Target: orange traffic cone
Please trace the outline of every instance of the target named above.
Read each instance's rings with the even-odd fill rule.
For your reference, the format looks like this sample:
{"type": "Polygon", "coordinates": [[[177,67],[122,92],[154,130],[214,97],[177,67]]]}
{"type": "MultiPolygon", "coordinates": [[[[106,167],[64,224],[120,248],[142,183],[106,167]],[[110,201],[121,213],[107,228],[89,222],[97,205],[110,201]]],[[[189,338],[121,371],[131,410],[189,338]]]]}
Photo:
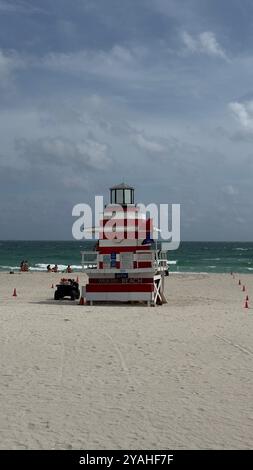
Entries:
{"type": "Polygon", "coordinates": [[[249,308],[248,302],[249,301],[245,300],[244,308],[248,308],[247,309],[249,308]]]}
{"type": "Polygon", "coordinates": [[[246,289],[245,286],[245,285],[243,285],[242,290],[244,293],[246,289]]]}
{"type": "Polygon", "coordinates": [[[81,297],[79,303],[79,305],[84,305],[84,299],[85,298],[81,297]]]}
{"type": "Polygon", "coordinates": [[[13,296],[13,297],[17,297],[16,287],[15,289],[14,287],[13,296]]]}

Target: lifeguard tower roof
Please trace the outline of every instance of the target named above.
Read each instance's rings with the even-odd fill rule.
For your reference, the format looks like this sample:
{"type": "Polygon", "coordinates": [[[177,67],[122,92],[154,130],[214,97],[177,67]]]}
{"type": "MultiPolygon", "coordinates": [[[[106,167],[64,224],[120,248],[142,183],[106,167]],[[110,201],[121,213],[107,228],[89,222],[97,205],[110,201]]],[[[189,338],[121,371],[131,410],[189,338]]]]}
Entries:
{"type": "Polygon", "coordinates": [[[123,183],[114,186],[110,188],[110,203],[113,204],[118,204],[125,205],[134,204],[134,189],[133,187],[128,185],[123,182],[123,183]]]}
{"type": "Polygon", "coordinates": [[[129,189],[133,190],[135,188],[133,187],[128,185],[123,182],[124,183],[122,183],[118,185],[116,185],[110,188],[111,190],[120,189],[129,189]]]}

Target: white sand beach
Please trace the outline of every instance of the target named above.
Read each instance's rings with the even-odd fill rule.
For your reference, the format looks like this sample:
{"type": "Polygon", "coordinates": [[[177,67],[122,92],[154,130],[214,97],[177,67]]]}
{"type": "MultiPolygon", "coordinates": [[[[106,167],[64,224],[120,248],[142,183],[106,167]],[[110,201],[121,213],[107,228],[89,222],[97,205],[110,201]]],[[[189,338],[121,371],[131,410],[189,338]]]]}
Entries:
{"type": "MultiPolygon", "coordinates": [[[[0,423],[0,449],[7,449],[201,449],[245,449],[253,447],[253,275],[240,275],[252,303],[252,309],[243,309],[244,294],[238,284],[239,275],[234,279],[228,274],[197,274],[173,275],[166,279],[166,292],[168,304],[158,307],[122,305],[112,306],[82,306],[67,300],[54,302],[51,285],[60,279],[61,274],[34,273],[10,274],[0,273],[0,423]],[[17,297],[12,297],[14,286],[17,290],[17,297]]],[[[79,274],[80,283],[85,283],[85,275],[79,274]]]]}

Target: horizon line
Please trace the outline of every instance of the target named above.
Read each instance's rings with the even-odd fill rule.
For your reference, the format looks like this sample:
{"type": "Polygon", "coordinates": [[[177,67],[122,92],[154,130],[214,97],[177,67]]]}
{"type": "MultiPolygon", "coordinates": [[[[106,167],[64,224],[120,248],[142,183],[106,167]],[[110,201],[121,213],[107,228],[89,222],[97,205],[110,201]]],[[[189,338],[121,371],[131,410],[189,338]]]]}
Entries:
{"type": "MultiPolygon", "coordinates": [[[[0,239],[0,243],[3,242],[74,242],[78,243],[89,242],[95,242],[98,240],[96,239],[92,240],[88,240],[84,239],[85,240],[64,239],[0,239]]],[[[253,243],[253,240],[181,240],[180,243],[232,243],[253,243]]],[[[162,243],[167,241],[165,240],[157,240],[157,241],[162,243]]]]}

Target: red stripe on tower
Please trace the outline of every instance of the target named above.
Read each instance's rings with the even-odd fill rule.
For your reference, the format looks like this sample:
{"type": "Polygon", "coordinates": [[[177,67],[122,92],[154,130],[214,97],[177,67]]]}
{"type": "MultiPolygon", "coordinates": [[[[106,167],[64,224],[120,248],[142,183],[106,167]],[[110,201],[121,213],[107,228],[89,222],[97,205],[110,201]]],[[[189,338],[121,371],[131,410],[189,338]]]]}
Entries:
{"type": "Polygon", "coordinates": [[[133,283],[119,284],[117,283],[113,284],[109,283],[107,284],[87,284],[86,287],[86,291],[89,292],[153,292],[154,290],[154,284],[142,284],[138,283],[134,284],[133,283]]]}
{"type": "Polygon", "coordinates": [[[128,252],[145,251],[149,251],[150,249],[150,245],[142,245],[140,246],[120,246],[100,247],[99,251],[101,255],[102,254],[108,254],[115,253],[128,252]]]}

